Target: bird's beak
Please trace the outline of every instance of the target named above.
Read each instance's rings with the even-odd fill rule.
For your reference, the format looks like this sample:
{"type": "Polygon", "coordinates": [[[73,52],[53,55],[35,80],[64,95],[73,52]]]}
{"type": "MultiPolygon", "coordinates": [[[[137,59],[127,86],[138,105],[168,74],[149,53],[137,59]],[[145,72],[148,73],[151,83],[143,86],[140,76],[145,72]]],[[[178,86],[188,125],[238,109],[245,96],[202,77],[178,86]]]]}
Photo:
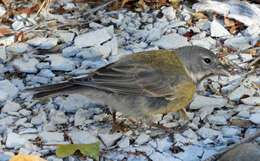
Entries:
{"type": "Polygon", "coordinates": [[[230,72],[228,71],[227,67],[226,67],[221,64],[220,63],[214,71],[211,71],[215,74],[214,75],[229,76],[230,76],[230,72]]]}

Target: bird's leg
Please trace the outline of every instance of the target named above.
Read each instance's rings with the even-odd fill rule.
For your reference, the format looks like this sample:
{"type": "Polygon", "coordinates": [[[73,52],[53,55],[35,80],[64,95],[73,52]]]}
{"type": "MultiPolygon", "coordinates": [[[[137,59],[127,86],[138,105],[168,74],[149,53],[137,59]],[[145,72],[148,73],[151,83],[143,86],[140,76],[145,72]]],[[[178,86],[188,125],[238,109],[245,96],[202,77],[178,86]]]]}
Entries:
{"type": "Polygon", "coordinates": [[[180,120],[184,120],[182,121],[187,122],[189,119],[187,112],[185,109],[186,108],[183,108],[179,110],[180,118],[180,120]]]}
{"type": "Polygon", "coordinates": [[[123,121],[122,121],[119,123],[117,122],[116,117],[116,111],[114,110],[112,110],[112,126],[111,133],[114,133],[118,131],[122,131],[123,132],[128,131],[129,127],[123,123],[125,122],[123,121]]]}

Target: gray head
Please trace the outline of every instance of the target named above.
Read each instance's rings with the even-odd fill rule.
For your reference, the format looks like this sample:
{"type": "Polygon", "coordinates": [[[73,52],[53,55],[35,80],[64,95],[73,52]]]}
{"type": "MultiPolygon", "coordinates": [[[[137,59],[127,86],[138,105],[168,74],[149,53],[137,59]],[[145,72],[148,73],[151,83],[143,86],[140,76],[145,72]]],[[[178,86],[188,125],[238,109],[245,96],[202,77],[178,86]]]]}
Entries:
{"type": "Polygon", "coordinates": [[[174,50],[176,51],[183,63],[185,67],[187,72],[195,83],[199,82],[206,77],[212,75],[229,75],[229,73],[220,62],[216,54],[215,54],[209,50],[198,46],[186,46],[174,50]]]}

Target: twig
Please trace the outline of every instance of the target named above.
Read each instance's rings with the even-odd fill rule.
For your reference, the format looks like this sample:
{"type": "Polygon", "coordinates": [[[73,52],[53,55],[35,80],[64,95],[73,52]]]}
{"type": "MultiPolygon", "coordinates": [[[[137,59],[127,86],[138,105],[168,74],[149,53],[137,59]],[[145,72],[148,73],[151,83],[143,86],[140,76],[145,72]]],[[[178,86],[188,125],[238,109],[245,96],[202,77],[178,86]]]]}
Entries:
{"type": "Polygon", "coordinates": [[[205,161],[215,161],[220,158],[223,154],[233,149],[242,144],[250,142],[259,137],[260,137],[260,130],[251,135],[243,139],[237,143],[230,146],[225,149],[222,150],[209,157],[204,160],[205,161]]]}

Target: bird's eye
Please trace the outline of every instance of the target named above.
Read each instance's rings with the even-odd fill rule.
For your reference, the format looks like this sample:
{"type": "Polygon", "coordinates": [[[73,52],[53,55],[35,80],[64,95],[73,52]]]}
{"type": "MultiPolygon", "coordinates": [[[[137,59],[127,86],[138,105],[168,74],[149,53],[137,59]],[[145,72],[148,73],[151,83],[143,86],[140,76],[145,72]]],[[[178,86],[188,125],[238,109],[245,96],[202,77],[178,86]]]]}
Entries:
{"type": "Polygon", "coordinates": [[[211,63],[211,59],[207,58],[204,58],[204,62],[207,64],[210,64],[211,63]]]}

